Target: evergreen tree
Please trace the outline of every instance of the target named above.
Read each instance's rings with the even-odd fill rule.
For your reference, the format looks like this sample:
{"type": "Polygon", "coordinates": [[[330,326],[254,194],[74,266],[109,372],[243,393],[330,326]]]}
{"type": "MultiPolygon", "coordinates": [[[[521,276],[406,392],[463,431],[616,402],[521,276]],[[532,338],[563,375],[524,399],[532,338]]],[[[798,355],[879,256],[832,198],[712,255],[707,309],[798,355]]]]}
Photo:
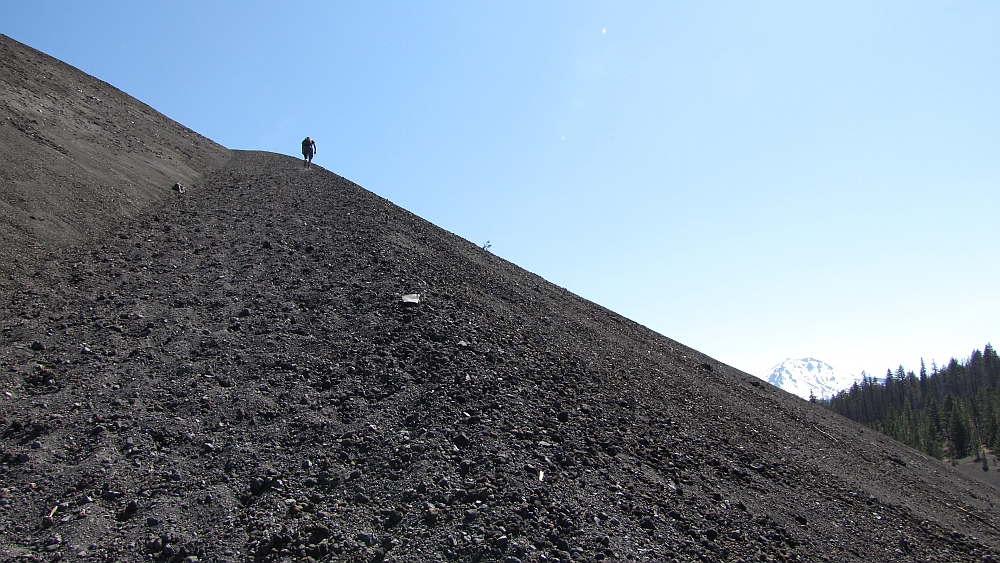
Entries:
{"type": "Polygon", "coordinates": [[[934,428],[930,420],[927,420],[923,426],[920,449],[929,455],[940,460],[945,456],[940,438],[940,432],[934,428]]]}
{"type": "Polygon", "coordinates": [[[950,452],[953,460],[966,457],[969,453],[970,439],[970,431],[967,425],[964,410],[959,402],[953,399],[949,393],[951,408],[945,410],[950,410],[948,428],[948,432],[951,448],[950,452]]]}

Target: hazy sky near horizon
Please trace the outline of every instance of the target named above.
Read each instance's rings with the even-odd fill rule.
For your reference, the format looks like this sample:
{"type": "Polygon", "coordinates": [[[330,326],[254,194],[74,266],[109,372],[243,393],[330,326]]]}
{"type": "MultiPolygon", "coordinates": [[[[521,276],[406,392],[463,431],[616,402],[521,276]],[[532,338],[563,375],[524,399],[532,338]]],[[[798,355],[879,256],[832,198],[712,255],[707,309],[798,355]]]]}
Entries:
{"type": "Polygon", "coordinates": [[[296,154],[303,136],[318,141],[316,163],[477,244],[561,286],[733,366],[758,375],[788,357],[815,357],[845,371],[879,374],[900,364],[915,371],[921,357],[940,364],[997,340],[1000,319],[997,203],[1000,183],[1000,2],[329,2],[323,1],[93,2],[42,1],[4,3],[0,32],[97,76],[224,146],[296,154]]]}

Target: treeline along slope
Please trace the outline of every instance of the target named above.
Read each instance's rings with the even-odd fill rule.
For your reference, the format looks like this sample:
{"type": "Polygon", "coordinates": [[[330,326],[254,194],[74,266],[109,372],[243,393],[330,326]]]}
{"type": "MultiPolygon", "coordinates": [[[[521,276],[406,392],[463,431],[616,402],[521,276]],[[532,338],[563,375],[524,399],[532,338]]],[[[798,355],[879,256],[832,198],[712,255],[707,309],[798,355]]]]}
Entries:
{"type": "Polygon", "coordinates": [[[988,344],[983,351],[976,350],[963,363],[953,359],[943,368],[933,367],[929,374],[923,362],[918,374],[900,367],[894,372],[888,370],[884,381],[867,378],[831,398],[827,405],[834,411],[870,427],[939,459],[948,458],[954,459],[981,454],[982,448],[1000,450],[1000,397],[997,392],[1000,381],[1000,358],[993,347],[988,344]]]}

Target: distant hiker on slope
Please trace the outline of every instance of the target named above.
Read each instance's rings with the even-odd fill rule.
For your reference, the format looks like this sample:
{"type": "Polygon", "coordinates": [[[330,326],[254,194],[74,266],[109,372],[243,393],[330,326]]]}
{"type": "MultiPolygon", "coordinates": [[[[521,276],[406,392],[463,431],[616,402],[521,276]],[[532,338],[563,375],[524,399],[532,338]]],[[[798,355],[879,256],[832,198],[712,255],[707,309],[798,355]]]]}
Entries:
{"type": "Polygon", "coordinates": [[[304,159],[304,167],[309,169],[314,154],[318,153],[315,141],[308,137],[306,137],[302,142],[302,152],[304,159]]]}

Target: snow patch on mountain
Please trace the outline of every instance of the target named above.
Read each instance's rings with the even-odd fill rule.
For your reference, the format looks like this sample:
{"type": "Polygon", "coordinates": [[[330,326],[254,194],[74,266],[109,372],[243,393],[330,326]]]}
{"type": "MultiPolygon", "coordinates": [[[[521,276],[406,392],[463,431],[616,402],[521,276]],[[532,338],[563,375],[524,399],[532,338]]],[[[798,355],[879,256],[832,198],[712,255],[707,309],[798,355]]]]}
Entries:
{"type": "Polygon", "coordinates": [[[827,399],[839,392],[850,387],[856,381],[860,381],[861,377],[838,370],[828,364],[814,358],[808,358],[796,359],[788,358],[764,374],[757,376],[782,389],[805,399],[809,399],[811,395],[819,399],[827,399]]]}

